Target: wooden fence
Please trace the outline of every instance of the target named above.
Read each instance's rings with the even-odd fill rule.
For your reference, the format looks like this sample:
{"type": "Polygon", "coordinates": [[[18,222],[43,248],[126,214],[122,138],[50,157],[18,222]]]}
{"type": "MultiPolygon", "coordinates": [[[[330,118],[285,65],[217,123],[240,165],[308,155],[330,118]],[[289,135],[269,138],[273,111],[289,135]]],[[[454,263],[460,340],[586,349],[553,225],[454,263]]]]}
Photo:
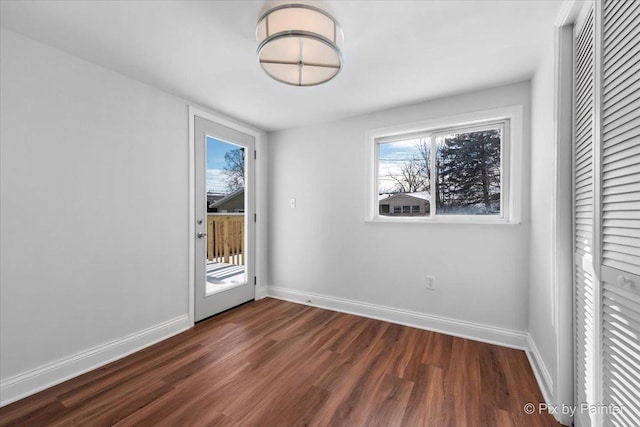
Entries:
{"type": "Polygon", "coordinates": [[[215,262],[222,262],[237,265],[245,265],[244,246],[244,213],[233,214],[225,213],[223,214],[207,214],[207,260],[215,262]]]}

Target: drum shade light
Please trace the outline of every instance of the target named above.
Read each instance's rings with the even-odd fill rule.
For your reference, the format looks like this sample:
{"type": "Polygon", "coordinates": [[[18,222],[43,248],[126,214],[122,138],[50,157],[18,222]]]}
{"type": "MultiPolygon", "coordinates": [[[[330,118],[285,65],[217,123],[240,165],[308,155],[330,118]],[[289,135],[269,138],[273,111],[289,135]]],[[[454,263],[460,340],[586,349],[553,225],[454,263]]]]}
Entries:
{"type": "Polygon", "coordinates": [[[256,37],[259,44],[257,54],[260,65],[269,76],[280,82],[297,86],[310,86],[322,84],[330,80],[338,74],[343,64],[341,49],[344,37],[341,27],[333,17],[323,10],[306,4],[288,4],[272,8],[262,15],[258,21],[256,32],[256,37]]]}

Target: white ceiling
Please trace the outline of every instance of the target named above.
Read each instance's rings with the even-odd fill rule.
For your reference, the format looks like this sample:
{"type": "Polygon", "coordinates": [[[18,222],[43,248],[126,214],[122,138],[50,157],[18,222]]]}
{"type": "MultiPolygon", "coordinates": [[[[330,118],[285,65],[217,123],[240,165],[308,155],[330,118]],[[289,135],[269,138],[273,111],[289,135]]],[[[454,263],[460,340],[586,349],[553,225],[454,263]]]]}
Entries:
{"type": "Polygon", "coordinates": [[[288,86],[270,79],[261,69],[256,58],[255,25],[260,14],[275,2],[257,1],[2,1],[0,5],[1,24],[5,27],[166,91],[269,131],[328,121],[428,99],[528,79],[532,76],[545,40],[552,36],[553,22],[561,6],[561,0],[437,1],[341,1],[313,2],[332,13],[342,26],[345,34],[345,67],[333,81],[321,86],[304,88],[288,86]]]}

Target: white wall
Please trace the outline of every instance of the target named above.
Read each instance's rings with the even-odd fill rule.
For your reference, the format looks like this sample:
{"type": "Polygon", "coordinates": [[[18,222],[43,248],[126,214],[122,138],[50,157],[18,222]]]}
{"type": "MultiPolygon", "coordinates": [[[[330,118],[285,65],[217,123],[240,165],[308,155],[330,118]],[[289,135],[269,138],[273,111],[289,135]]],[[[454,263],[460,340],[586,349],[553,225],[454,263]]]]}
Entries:
{"type": "Polygon", "coordinates": [[[370,129],[486,110],[520,104],[524,107],[524,158],[529,159],[529,83],[521,83],[399,108],[320,125],[269,133],[269,237],[269,284],[274,293],[289,292],[319,295],[384,306],[518,331],[528,331],[529,163],[523,163],[523,185],[520,191],[523,199],[522,223],[517,225],[437,224],[397,224],[365,223],[366,183],[366,131],[370,129]],[[436,275],[437,291],[425,291],[426,277],[436,275]],[[289,208],[289,199],[297,198],[297,208],[289,208]]]}
{"type": "MultiPolygon", "coordinates": [[[[549,375],[547,382],[555,375],[556,335],[553,323],[554,294],[553,289],[553,255],[554,237],[553,226],[555,207],[554,197],[555,173],[554,84],[554,61],[553,38],[550,36],[548,48],[538,66],[532,82],[531,187],[531,227],[530,260],[529,325],[530,335],[539,353],[542,362],[549,375]]],[[[552,391],[552,383],[548,383],[548,391],[552,391]]]]}
{"type": "MultiPolygon", "coordinates": [[[[185,101],[2,28],[1,39],[1,212],[0,363],[2,399],[5,403],[45,385],[77,374],[79,370],[102,362],[189,326],[188,315],[188,155],[188,105],[185,101]],[[77,356],[82,361],[68,359],[77,356]]],[[[258,271],[266,276],[266,260],[258,260],[258,271]]],[[[261,245],[266,244],[266,230],[257,230],[261,245]]],[[[259,189],[267,190],[265,181],[259,177],[259,189]]],[[[261,193],[259,203],[266,204],[266,195],[261,193]]],[[[258,173],[267,174],[262,163],[258,173]]]]}

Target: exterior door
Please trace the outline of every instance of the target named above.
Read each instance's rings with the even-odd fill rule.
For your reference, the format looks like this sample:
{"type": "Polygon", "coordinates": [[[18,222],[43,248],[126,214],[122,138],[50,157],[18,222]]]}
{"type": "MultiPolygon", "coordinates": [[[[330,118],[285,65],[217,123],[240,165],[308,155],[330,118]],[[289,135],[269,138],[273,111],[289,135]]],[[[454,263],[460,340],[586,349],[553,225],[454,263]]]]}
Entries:
{"type": "Polygon", "coordinates": [[[255,298],[255,199],[254,195],[255,173],[255,137],[196,116],[195,121],[195,216],[192,220],[195,224],[195,321],[201,320],[251,300],[255,298]]]}

